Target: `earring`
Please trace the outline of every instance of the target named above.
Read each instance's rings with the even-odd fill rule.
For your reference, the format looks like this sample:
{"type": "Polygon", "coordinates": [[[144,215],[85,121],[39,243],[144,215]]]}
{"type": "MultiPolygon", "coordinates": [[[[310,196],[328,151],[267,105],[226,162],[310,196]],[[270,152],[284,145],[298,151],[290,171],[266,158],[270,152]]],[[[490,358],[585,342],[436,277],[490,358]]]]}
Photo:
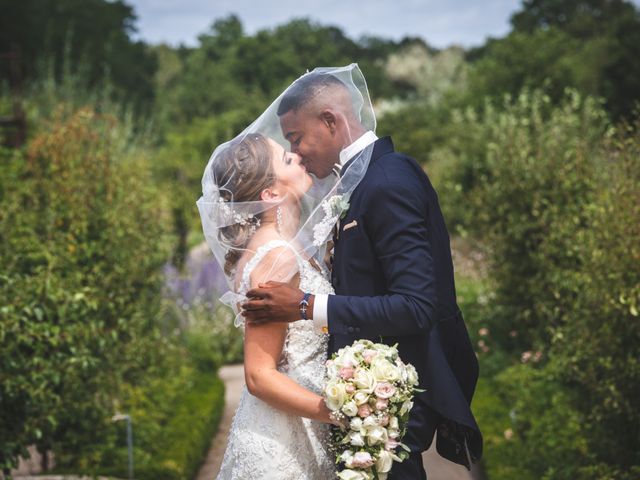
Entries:
{"type": "Polygon", "coordinates": [[[280,233],[281,235],[282,219],[282,211],[280,206],[278,206],[276,212],[276,229],[279,235],[280,233]]]}

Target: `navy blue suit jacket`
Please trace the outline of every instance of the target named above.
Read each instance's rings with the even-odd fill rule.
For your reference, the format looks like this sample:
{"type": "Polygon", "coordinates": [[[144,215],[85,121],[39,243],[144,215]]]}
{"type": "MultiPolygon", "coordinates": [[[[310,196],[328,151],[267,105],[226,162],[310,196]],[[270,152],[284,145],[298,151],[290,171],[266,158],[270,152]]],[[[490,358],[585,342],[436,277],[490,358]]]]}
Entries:
{"type": "MultiPolygon", "coordinates": [[[[368,171],[349,199],[350,207],[339,228],[358,222],[355,226],[336,234],[332,280],[336,295],[330,295],[328,301],[329,354],[361,338],[392,345],[397,343],[401,358],[415,366],[420,377],[420,387],[427,390],[416,396],[414,409],[417,418],[424,419],[418,410],[430,407],[435,413],[437,434],[436,447],[441,456],[468,467],[482,455],[482,436],[470,409],[470,405],[478,376],[478,364],[456,298],[449,238],[436,193],[423,169],[412,158],[395,152],[390,137],[376,140],[368,171]]],[[[430,437],[408,446],[414,451],[421,451],[432,442],[430,437]]],[[[413,421],[409,427],[433,433],[433,428],[413,421]]],[[[411,438],[421,438],[419,430],[411,438]]]]}

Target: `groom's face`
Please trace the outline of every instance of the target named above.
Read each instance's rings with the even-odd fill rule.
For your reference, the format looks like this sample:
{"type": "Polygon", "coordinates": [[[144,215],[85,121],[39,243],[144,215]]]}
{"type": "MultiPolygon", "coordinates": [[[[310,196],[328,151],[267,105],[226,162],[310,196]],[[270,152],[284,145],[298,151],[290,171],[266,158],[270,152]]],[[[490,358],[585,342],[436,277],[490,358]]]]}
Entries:
{"type": "Polygon", "coordinates": [[[331,126],[319,116],[303,108],[297,111],[290,111],[280,116],[280,122],[283,134],[291,146],[291,151],[301,156],[301,162],[309,172],[320,178],[324,178],[331,174],[335,164],[339,162],[339,154],[341,147],[337,143],[337,136],[331,126]]]}

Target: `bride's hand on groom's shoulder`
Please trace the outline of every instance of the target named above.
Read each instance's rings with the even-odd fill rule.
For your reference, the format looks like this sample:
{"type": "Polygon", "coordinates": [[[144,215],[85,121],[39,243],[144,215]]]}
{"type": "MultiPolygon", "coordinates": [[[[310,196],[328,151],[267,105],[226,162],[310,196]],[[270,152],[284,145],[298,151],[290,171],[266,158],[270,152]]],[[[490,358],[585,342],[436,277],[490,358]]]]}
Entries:
{"type": "MultiPolygon", "coordinates": [[[[300,320],[300,303],[304,295],[302,291],[286,283],[271,281],[259,284],[258,288],[251,289],[247,293],[248,301],[242,304],[242,314],[246,321],[251,323],[258,324],[269,322],[291,322],[300,320]]],[[[313,306],[313,296],[309,302],[308,310],[310,319],[313,306]]]]}

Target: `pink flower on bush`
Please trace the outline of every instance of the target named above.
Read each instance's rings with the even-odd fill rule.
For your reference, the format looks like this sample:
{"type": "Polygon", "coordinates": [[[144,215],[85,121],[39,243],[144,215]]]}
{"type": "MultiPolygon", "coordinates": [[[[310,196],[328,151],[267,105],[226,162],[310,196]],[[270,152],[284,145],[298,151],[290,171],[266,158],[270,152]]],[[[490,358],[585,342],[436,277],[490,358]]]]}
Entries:
{"type": "Polygon", "coordinates": [[[358,415],[363,418],[370,416],[372,412],[370,406],[366,403],[361,405],[360,405],[358,409],[358,415]]]}
{"type": "Polygon", "coordinates": [[[532,356],[532,352],[530,351],[526,351],[522,353],[521,358],[522,363],[526,363],[530,360],[532,356]]]}
{"type": "Polygon", "coordinates": [[[385,399],[391,398],[396,391],[396,388],[391,384],[387,382],[381,382],[375,387],[374,392],[378,398],[385,399]]]}

